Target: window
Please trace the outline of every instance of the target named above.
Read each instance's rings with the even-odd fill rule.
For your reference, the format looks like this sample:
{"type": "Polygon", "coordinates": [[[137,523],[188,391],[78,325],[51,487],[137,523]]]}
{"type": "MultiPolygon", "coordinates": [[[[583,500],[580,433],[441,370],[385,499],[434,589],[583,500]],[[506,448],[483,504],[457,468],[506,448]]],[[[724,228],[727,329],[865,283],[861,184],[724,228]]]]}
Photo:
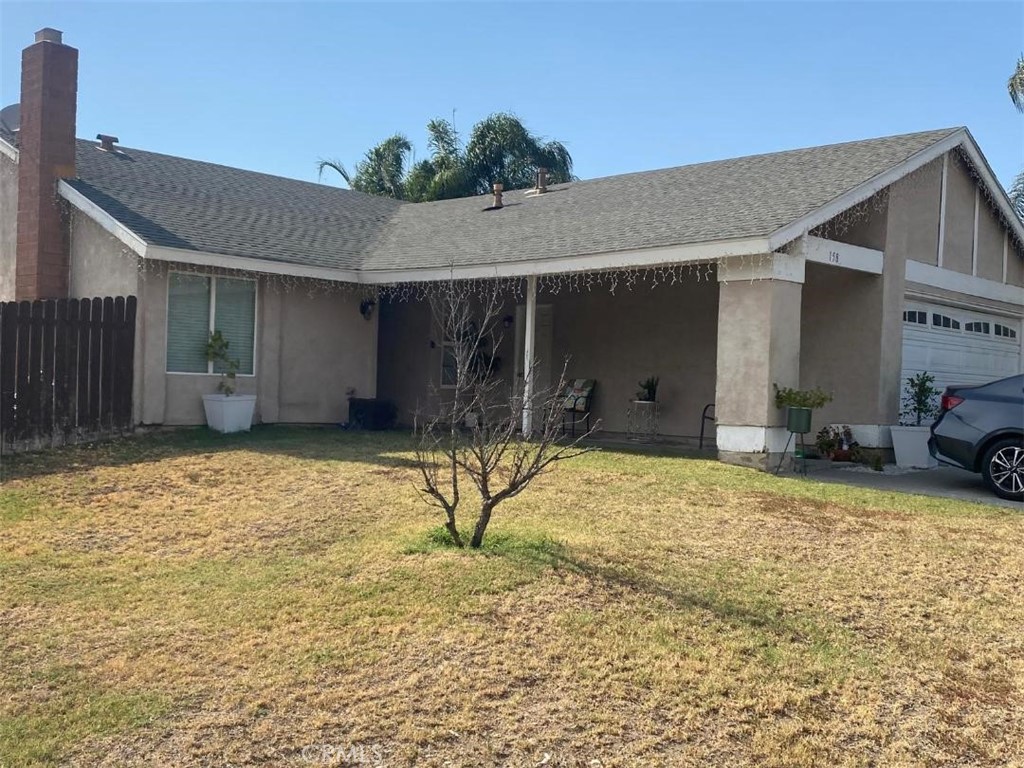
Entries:
{"type": "Polygon", "coordinates": [[[1011,339],[1015,339],[1017,335],[1016,331],[1004,325],[998,324],[994,324],[994,335],[1004,338],[1011,339]]]}
{"type": "Polygon", "coordinates": [[[206,360],[205,347],[211,332],[218,329],[229,343],[228,355],[239,362],[238,375],[252,375],[254,370],[255,313],[256,309],[256,284],[255,280],[176,273],[171,273],[168,288],[167,341],[167,371],[171,373],[191,373],[206,374],[222,372],[222,367],[206,360]]]}
{"type": "Polygon", "coordinates": [[[457,386],[459,373],[457,356],[460,344],[467,359],[462,362],[465,368],[463,375],[474,381],[481,380],[497,372],[501,360],[492,354],[493,338],[488,334],[483,332],[475,320],[469,320],[456,332],[457,338],[450,337],[451,328],[445,328],[442,346],[440,384],[441,389],[452,389],[457,386]]]}
{"type": "Polygon", "coordinates": [[[903,312],[903,318],[904,322],[916,324],[927,324],[927,313],[923,311],[908,310],[903,312]]]}
{"type": "Polygon", "coordinates": [[[455,388],[457,381],[457,366],[455,344],[451,339],[446,338],[442,344],[441,376],[440,381],[441,388],[455,388]]]}
{"type": "Polygon", "coordinates": [[[932,313],[932,323],[933,327],[938,327],[956,330],[960,330],[961,325],[959,321],[948,316],[937,313],[932,313]]]}
{"type": "Polygon", "coordinates": [[[984,334],[986,335],[990,333],[990,324],[987,322],[969,322],[964,325],[964,330],[968,332],[984,334]]]}

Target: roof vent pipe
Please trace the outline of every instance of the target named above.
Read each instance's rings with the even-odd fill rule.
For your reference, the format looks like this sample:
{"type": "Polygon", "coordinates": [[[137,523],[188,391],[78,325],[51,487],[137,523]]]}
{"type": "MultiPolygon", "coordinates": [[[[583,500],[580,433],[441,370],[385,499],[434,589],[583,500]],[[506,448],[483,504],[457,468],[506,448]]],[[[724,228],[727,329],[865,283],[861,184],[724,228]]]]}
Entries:
{"type": "Polygon", "coordinates": [[[503,204],[502,199],[503,185],[500,181],[493,184],[493,193],[494,197],[493,208],[502,208],[503,204]]]}
{"type": "Polygon", "coordinates": [[[541,167],[537,170],[536,181],[536,188],[538,193],[543,193],[547,192],[548,172],[547,168],[541,167]]]}
{"type": "Polygon", "coordinates": [[[117,137],[109,135],[97,134],[97,140],[101,142],[100,149],[110,152],[114,152],[118,149],[113,145],[120,141],[117,137]]]}

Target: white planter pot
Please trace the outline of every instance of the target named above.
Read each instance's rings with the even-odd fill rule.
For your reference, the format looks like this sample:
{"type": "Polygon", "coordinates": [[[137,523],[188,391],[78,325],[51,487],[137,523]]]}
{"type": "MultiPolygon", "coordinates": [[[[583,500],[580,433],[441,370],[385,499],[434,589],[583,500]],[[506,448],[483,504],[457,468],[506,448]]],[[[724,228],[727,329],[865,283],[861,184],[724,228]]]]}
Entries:
{"type": "Polygon", "coordinates": [[[221,394],[203,395],[203,402],[207,423],[210,428],[223,433],[229,433],[250,430],[255,406],[256,396],[240,394],[227,395],[221,394]]]}
{"type": "Polygon", "coordinates": [[[892,440],[897,466],[904,468],[935,468],[939,463],[930,456],[927,445],[930,431],[929,427],[923,426],[891,426],[891,432],[892,440]]]}

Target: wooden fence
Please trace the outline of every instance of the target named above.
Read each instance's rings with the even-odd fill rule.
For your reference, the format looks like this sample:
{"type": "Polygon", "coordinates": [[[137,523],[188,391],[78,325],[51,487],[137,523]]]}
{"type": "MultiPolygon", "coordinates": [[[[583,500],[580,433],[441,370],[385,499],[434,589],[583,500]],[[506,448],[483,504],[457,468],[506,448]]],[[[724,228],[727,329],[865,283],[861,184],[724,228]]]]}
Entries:
{"type": "Polygon", "coordinates": [[[136,296],[12,302],[0,304],[0,441],[3,449],[52,446],[124,431],[132,428],[132,388],[133,384],[136,296]]]}

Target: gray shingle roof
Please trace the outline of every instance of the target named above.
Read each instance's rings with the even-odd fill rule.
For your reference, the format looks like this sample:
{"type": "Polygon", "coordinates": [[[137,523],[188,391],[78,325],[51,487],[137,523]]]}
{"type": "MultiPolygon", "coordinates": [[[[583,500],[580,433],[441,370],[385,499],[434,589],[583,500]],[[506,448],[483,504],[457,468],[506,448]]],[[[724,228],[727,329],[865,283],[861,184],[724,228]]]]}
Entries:
{"type": "Polygon", "coordinates": [[[313,266],[371,270],[431,268],[554,258],[728,239],[766,236],[959,130],[953,128],[594,179],[554,186],[547,195],[527,198],[523,192],[507,192],[503,210],[484,212],[490,196],[412,204],[330,187],[129,148],[122,155],[100,151],[93,142],[78,141],[78,178],[68,183],[150,244],[313,266]]]}
{"type": "Polygon", "coordinates": [[[526,197],[523,192],[505,193],[503,210],[482,212],[489,198],[485,197],[402,206],[363,264],[363,269],[393,269],[491,263],[571,256],[768,235],[959,130],[957,128],[739,158],[556,185],[544,196],[526,197]]]}
{"type": "Polygon", "coordinates": [[[357,268],[400,202],[327,186],[129,148],[120,153],[101,152],[94,142],[78,140],[76,158],[78,178],[68,183],[142,238],[154,245],[300,264],[345,269],[357,268]]]}

